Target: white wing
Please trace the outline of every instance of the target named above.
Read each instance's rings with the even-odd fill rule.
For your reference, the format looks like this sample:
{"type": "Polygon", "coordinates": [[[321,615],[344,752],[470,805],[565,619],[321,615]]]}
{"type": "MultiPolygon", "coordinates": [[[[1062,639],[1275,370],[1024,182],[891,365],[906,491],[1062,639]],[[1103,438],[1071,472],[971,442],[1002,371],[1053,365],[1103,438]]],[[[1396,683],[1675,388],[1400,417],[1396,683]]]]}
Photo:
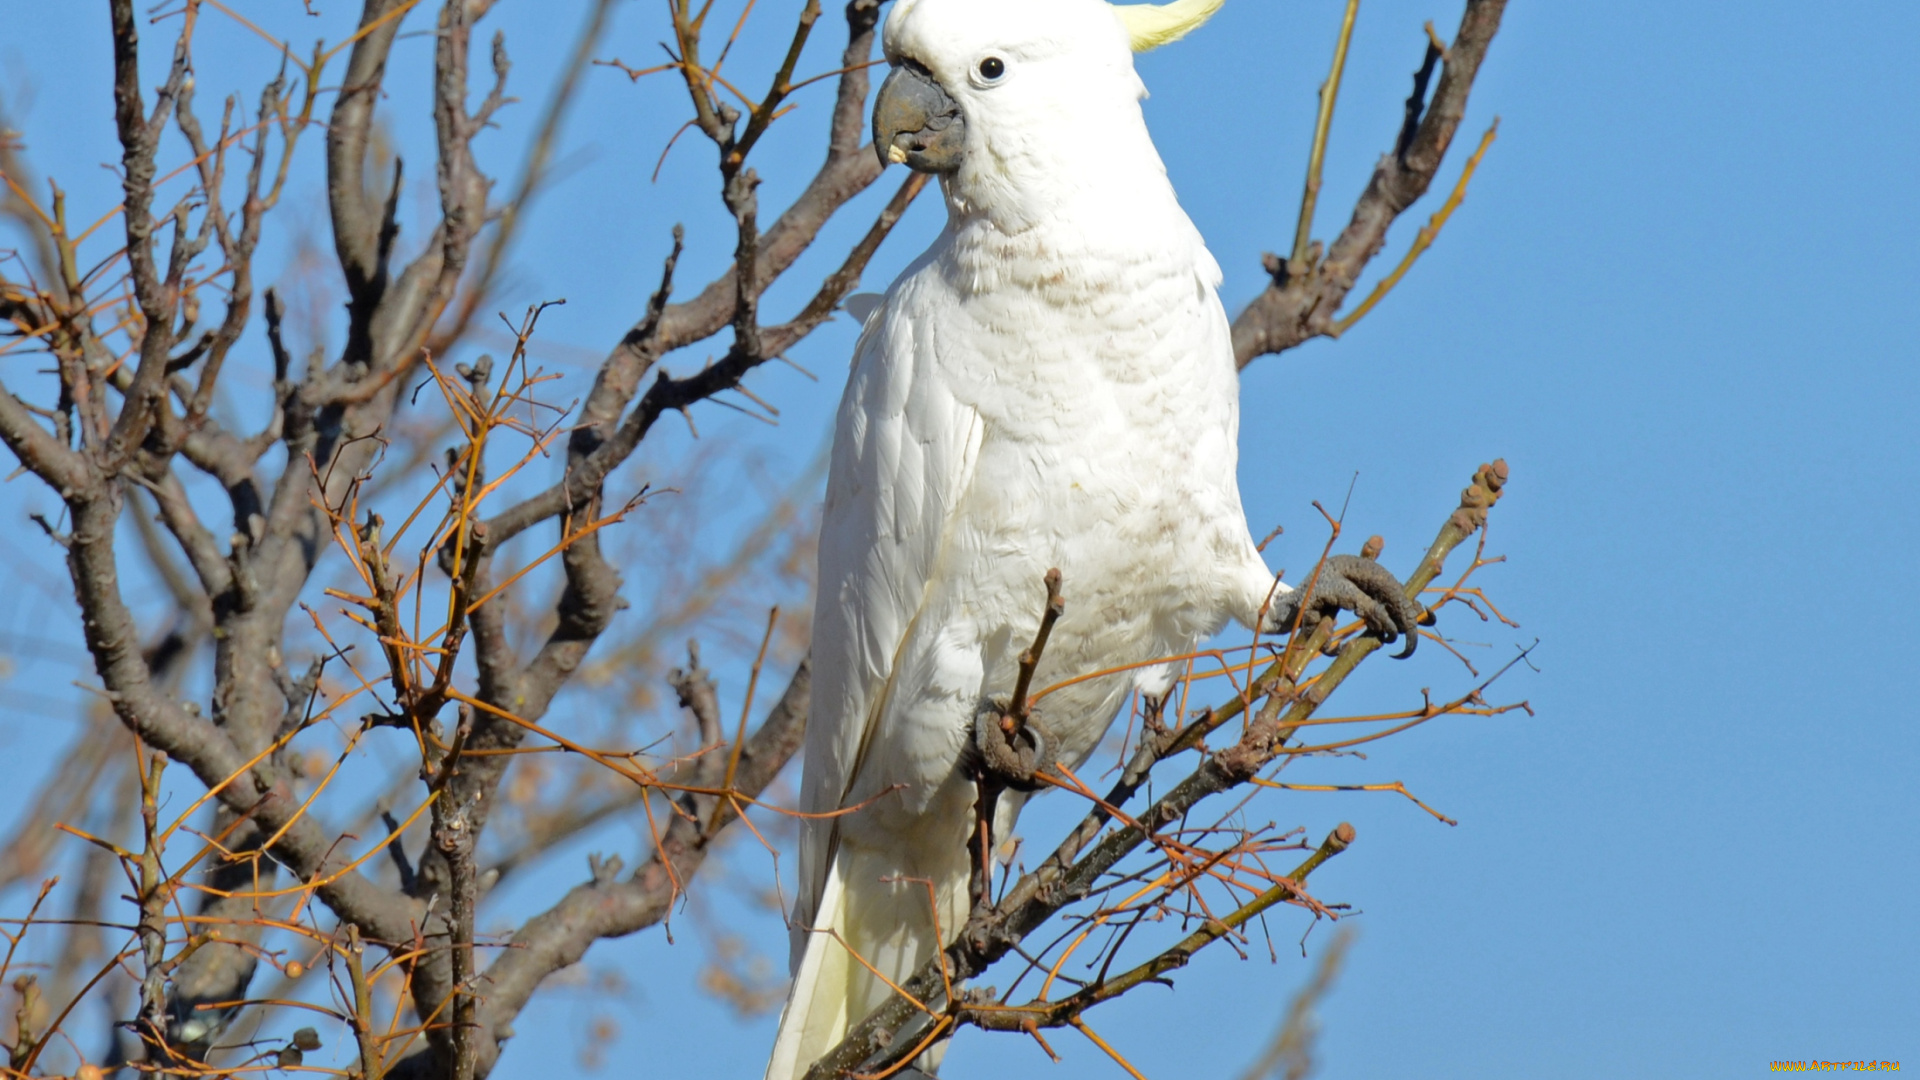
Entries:
{"type": "MultiPolygon", "coordinates": [[[[930,281],[909,271],[883,305],[867,319],[838,414],[818,558],[819,575],[813,635],[814,677],[802,795],[802,808],[815,814],[841,809],[855,780],[866,743],[890,691],[899,652],[923,606],[956,505],[970,482],[982,435],[980,416],[954,398],[935,364],[939,297],[930,281]]],[[[835,853],[838,819],[803,820],[793,949],[797,964],[835,853]]]]}

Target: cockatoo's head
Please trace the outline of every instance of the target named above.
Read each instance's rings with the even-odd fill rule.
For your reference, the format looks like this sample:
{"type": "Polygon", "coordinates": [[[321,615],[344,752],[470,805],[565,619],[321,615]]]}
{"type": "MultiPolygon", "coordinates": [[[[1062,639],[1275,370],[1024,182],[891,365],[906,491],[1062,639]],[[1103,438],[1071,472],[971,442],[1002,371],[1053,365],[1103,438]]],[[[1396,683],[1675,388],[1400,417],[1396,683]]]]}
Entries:
{"type": "Polygon", "coordinates": [[[1060,170],[1070,165],[1112,169],[1130,166],[1127,156],[1139,148],[1152,155],[1137,103],[1146,93],[1133,67],[1132,54],[1181,37],[1217,10],[1223,0],[1179,0],[1163,5],[1112,5],[1103,0],[897,0],[883,31],[883,47],[892,68],[874,105],[874,146],[881,159],[950,178],[971,176],[991,188],[1006,182],[1017,190],[1052,176],[1066,181],[1060,170]]]}

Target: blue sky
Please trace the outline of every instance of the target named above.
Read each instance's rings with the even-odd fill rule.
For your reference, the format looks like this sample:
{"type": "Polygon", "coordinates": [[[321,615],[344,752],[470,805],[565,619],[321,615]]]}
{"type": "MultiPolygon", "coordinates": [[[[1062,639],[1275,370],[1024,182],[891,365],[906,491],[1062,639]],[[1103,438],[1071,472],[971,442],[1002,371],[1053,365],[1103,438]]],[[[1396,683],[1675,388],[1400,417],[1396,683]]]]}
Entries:
{"type": "MultiPolygon", "coordinates": [[[[1242,486],[1255,530],[1288,525],[1269,558],[1304,567],[1320,545],[1310,500],[1338,501],[1357,471],[1350,525],[1388,537],[1387,563],[1406,570],[1478,461],[1503,454],[1514,470],[1488,549],[1510,557],[1483,580],[1524,630],[1498,633],[1456,619],[1441,628],[1504,650],[1539,637],[1538,666],[1502,686],[1538,714],[1438,722],[1349,759],[1308,763],[1292,775],[1335,783],[1400,780],[1461,823],[1448,829],[1392,795],[1291,795],[1261,811],[1317,835],[1349,819],[1360,841],[1315,877],[1317,895],[1364,909],[1347,972],[1322,1012],[1327,1077],[1752,1076],[1773,1059],[1920,1059],[1920,929],[1916,929],[1920,750],[1909,678],[1916,647],[1917,446],[1920,118],[1915,111],[1920,7],[1892,4],[1514,3],[1492,49],[1443,184],[1496,113],[1501,135],[1442,238],[1384,304],[1344,338],[1257,361],[1244,378],[1242,486]]],[[[1337,0],[1231,0],[1211,26],[1141,62],[1149,120],[1180,195],[1224,266],[1234,311],[1263,284],[1258,255],[1290,244],[1315,100],[1340,15],[1337,0]]],[[[593,354],[637,316],[675,220],[690,232],[684,281],[706,280],[732,249],[713,191],[711,150],[687,138],[651,185],[646,177],[686,107],[671,85],[595,70],[564,141],[565,179],[538,207],[503,307],[565,295],[542,332],[593,354]]],[[[0,2],[0,81],[38,164],[90,206],[115,203],[103,4],[0,2]]],[[[1282,919],[1274,927],[1281,960],[1204,957],[1168,992],[1137,995],[1091,1016],[1149,1077],[1237,1076],[1309,970],[1282,919]]],[[[772,1018],[744,1023],[682,985],[699,959],[654,931],[595,952],[643,987],[621,1009],[616,1074],[757,1076],[772,1018]]],[[[1394,130],[1428,20],[1450,34],[1458,2],[1369,0],[1362,7],[1332,139],[1317,234],[1333,233],[1394,130]]],[[[822,383],[770,366],[749,383],[784,411],[771,435],[710,409],[698,416],[707,439],[780,439],[806,460],[826,429],[851,332],[839,323],[795,352],[822,383]]],[[[77,670],[42,627],[74,622],[59,578],[31,585],[9,619],[10,699],[72,703],[77,670]]],[[[572,5],[503,0],[499,12],[527,104],[506,114],[497,147],[515,148],[573,34],[572,5]]],[[[1094,1048],[1063,1033],[1055,1068],[1027,1041],[971,1033],[954,1048],[946,1076],[1118,1076],[1094,1048]]],[[[530,1009],[496,1076],[549,1076],[593,1005],[575,989],[530,1009]]],[[[822,87],[765,150],[763,205],[780,205],[814,164],[829,93],[822,87]]],[[[1438,648],[1363,675],[1342,707],[1390,706],[1463,684],[1438,648]]],[[[257,89],[273,62],[256,40],[211,17],[201,49],[203,78],[257,89]]],[[[24,512],[48,505],[18,480],[0,496],[0,540],[12,564],[59,569],[24,512]]],[[[340,34],[348,4],[322,0],[311,23],[294,0],[250,0],[239,7],[297,41],[340,34]]],[[[650,63],[663,21],[655,4],[624,4],[603,55],[650,63]]],[[[45,761],[79,729],[0,715],[0,744],[26,762],[45,761]]],[[[932,201],[918,205],[867,277],[877,289],[939,228],[932,201]]],[[[574,855],[496,899],[503,918],[557,892],[584,871],[574,855]]],[[[419,86],[395,85],[389,105],[404,141],[420,138],[419,86]]],[[[1430,196],[1394,230],[1393,258],[1439,200],[1430,196]]],[[[775,34],[746,39],[737,71],[767,61],[775,34]]],[[[831,235],[851,236],[885,194],[871,193],[831,235]]],[[[427,40],[402,41],[395,63],[417,73],[427,40]]],[[[800,276],[768,302],[783,311],[811,286],[800,276]]],[[[802,66],[831,66],[830,32],[802,66]]]]}

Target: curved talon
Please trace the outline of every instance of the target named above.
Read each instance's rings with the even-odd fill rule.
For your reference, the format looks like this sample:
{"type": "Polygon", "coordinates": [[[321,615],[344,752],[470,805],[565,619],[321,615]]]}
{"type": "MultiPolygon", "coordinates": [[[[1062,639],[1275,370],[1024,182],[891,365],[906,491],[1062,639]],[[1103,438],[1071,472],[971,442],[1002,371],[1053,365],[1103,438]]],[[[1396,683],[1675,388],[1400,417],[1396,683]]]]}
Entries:
{"type": "Polygon", "coordinates": [[[1312,630],[1322,618],[1343,609],[1354,612],[1365,622],[1369,630],[1389,645],[1404,635],[1407,643],[1396,659],[1411,657],[1417,646],[1420,625],[1433,625],[1433,614],[1406,598],[1403,584],[1376,561],[1358,556],[1330,555],[1313,581],[1311,603],[1302,611],[1306,588],[1296,590],[1274,605],[1271,630],[1283,633],[1291,629],[1297,618],[1301,630],[1312,630]]]}
{"type": "Polygon", "coordinates": [[[1419,636],[1417,626],[1406,631],[1406,644],[1402,651],[1393,655],[1393,659],[1405,659],[1411,656],[1416,649],[1419,636]]]}

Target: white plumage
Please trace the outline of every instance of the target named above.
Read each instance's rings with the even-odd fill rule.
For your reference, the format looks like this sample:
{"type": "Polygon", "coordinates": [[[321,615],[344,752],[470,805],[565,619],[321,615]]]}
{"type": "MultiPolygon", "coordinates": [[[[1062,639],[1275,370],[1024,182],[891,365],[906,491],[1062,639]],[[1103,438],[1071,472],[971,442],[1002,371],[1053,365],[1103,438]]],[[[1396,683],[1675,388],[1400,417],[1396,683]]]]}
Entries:
{"type": "MultiPolygon", "coordinates": [[[[801,808],[820,813],[869,802],[855,813],[804,821],[793,929],[795,977],[767,1078],[795,1078],[892,992],[849,955],[850,948],[896,983],[906,981],[966,920],[972,784],[956,767],[982,700],[1011,692],[1018,655],[1038,625],[1047,568],[1061,569],[1068,602],[1035,679],[1036,688],[1084,672],[1184,653],[1232,618],[1251,625],[1276,585],[1250,537],[1236,485],[1238,382],[1215,261],[1178,203],[1141,116],[1127,30],[1104,0],[897,0],[883,35],[889,60],[921,64],[965,114],[965,158],[942,181],[950,223],[866,318],[837,420],[819,559],[812,702],[801,808]],[[1001,60],[1004,75],[983,78],[985,57],[1001,60]],[[926,887],[907,878],[934,882],[939,933],[926,887]]],[[[1076,767],[1092,751],[1133,687],[1165,688],[1170,672],[1160,668],[1084,681],[1042,702],[1052,756],[1076,767]]],[[[996,835],[1006,836],[1021,801],[1003,795],[996,835]]]]}

